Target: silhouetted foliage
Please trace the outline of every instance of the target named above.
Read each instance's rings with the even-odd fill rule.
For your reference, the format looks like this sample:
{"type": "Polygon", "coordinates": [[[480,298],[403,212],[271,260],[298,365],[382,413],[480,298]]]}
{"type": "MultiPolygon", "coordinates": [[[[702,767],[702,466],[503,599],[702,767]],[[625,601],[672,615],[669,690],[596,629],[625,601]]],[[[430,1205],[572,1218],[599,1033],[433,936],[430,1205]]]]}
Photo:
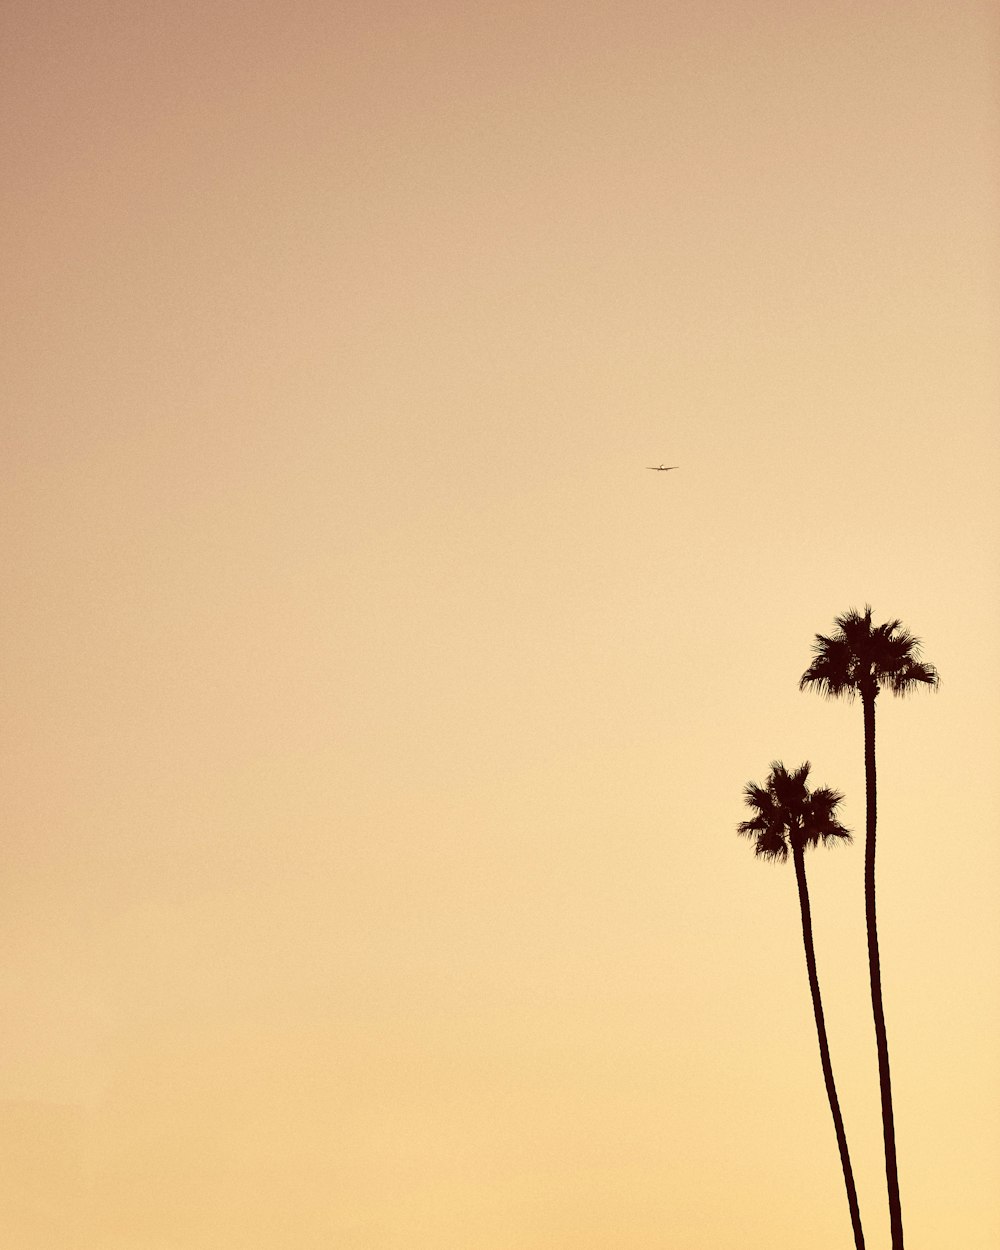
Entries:
{"type": "Polygon", "coordinates": [[[767,783],[763,787],[751,782],[744,787],[744,800],[755,812],[754,818],[738,824],[737,833],[755,839],[754,853],[762,858],[784,861],[791,850],[800,847],[804,849],[834,840],[851,841],[851,834],[836,818],[836,809],[843,800],[843,795],[829,787],[810,791],[806,783],[811,767],[807,761],[791,774],[779,760],[772,763],[767,783]]]}
{"type": "Polygon", "coordinates": [[[800,689],[814,687],[827,698],[843,697],[850,701],[855,695],[875,697],[884,688],[900,698],[922,684],[936,689],[940,679],[935,667],[920,660],[921,642],[896,619],[877,626],[872,626],[872,608],[867,604],[862,614],[853,608],[835,620],[836,632],[829,636],[816,634],[813,646],[814,659],[800,680],[800,689]]]}

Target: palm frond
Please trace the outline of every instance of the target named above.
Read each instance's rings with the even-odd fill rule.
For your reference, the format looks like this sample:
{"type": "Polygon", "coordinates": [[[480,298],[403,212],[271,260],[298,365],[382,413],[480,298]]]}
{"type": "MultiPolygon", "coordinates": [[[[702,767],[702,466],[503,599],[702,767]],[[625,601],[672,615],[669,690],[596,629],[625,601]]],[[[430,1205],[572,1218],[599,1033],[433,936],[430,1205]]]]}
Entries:
{"type": "Polygon", "coordinates": [[[789,772],[781,761],[774,761],[771,765],[771,770],[768,782],[768,789],[772,796],[776,806],[792,813],[797,813],[801,808],[808,793],[806,782],[810,768],[808,761],[793,772],[789,772]]]}
{"type": "Polygon", "coordinates": [[[845,697],[851,701],[857,691],[856,670],[856,659],[846,638],[836,636],[830,637],[816,634],[813,645],[813,660],[798,682],[800,691],[813,686],[825,698],[845,697]]]}
{"type": "Polygon", "coordinates": [[[776,829],[768,829],[761,833],[756,842],[754,850],[756,856],[771,861],[782,862],[787,859],[789,851],[788,842],[780,830],[776,829]]]}
{"type": "Polygon", "coordinates": [[[940,677],[934,665],[915,659],[910,659],[885,677],[884,684],[894,696],[901,697],[909,693],[919,685],[923,685],[935,690],[940,684],[940,677]]]}
{"type": "Polygon", "coordinates": [[[806,846],[815,846],[821,841],[825,846],[832,841],[852,842],[851,832],[837,819],[836,810],[844,798],[843,794],[829,787],[819,787],[810,795],[808,816],[803,825],[802,835],[806,846]]]}
{"type": "Polygon", "coordinates": [[[810,806],[814,815],[832,815],[837,807],[844,801],[844,794],[830,787],[817,787],[811,794],[810,806]]]}
{"type": "Polygon", "coordinates": [[[768,788],[760,786],[752,782],[748,782],[744,787],[744,800],[748,805],[763,811],[772,805],[773,797],[768,788]]]}
{"type": "Polygon", "coordinates": [[[765,817],[758,816],[750,820],[741,821],[737,827],[737,833],[741,836],[754,837],[764,832],[768,827],[768,823],[765,817]]]}

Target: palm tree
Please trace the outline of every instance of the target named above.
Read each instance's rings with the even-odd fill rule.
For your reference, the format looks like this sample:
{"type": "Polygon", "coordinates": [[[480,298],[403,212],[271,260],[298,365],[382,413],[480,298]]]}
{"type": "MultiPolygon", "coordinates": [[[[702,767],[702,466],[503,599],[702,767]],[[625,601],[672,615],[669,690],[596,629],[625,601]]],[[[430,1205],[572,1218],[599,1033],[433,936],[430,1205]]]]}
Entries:
{"type": "Polygon", "coordinates": [[[863,614],[854,609],[835,619],[836,630],[831,636],[815,635],[813,661],[800,680],[800,689],[815,687],[827,698],[860,696],[863,710],[866,792],[865,906],[871,993],[880,1085],[892,1250],[904,1248],[889,1062],[882,994],[876,911],[875,863],[877,808],[875,734],[875,702],[880,690],[887,689],[895,696],[904,696],[920,685],[936,689],[940,679],[935,667],[920,660],[921,643],[896,619],[873,627],[871,607],[866,605],[863,614]]]}
{"type": "Polygon", "coordinates": [[[755,815],[738,825],[737,833],[755,839],[755,854],[765,859],[785,861],[791,851],[798,890],[806,963],[825,1084],[839,1149],[856,1248],[864,1250],[864,1240],[855,1185],[844,1125],[834,1079],[817,972],[804,855],[806,848],[837,841],[851,841],[851,834],[837,819],[836,810],[844,796],[834,790],[822,787],[811,792],[806,784],[811,765],[807,761],[791,774],[780,761],[775,761],[764,787],[749,782],[744,789],[744,799],[755,815]]]}

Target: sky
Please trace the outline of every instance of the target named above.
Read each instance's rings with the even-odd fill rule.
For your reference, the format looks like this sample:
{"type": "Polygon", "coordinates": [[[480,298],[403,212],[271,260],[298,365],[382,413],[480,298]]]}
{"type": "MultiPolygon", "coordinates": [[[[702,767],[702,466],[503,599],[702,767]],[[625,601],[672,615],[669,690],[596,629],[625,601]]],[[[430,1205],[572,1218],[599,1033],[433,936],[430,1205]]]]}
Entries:
{"type": "Polygon", "coordinates": [[[95,0],[7,0],[0,21],[4,304],[0,649],[5,806],[0,911],[0,1233],[29,1250],[702,1250],[848,1246],[851,1231],[808,995],[794,876],[736,837],[744,788],[778,758],[841,790],[855,844],[808,856],[820,981],[869,1250],[889,1246],[878,1095],[865,951],[863,889],[864,776],[861,709],[797,690],[815,636],[851,605],[906,622],[942,675],[940,690],[878,704],[880,939],[907,1245],[982,1250],[1000,1243],[1000,866],[998,776],[1000,169],[996,7],[988,2],[647,2],[207,0],[155,6],[95,0]]]}

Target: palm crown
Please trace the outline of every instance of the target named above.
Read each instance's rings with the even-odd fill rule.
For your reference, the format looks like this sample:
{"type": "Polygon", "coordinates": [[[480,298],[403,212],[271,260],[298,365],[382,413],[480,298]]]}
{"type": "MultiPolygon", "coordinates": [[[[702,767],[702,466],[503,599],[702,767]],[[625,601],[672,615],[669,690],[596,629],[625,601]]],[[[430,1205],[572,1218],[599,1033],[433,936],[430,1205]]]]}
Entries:
{"type": "Polygon", "coordinates": [[[807,781],[811,766],[808,761],[790,773],[781,761],[774,761],[764,787],[751,782],[744,787],[744,800],[754,813],[751,819],[740,822],[737,828],[739,834],[754,839],[756,855],[766,859],[784,861],[789,853],[833,841],[851,841],[850,833],[837,818],[836,811],[844,796],[832,788],[823,787],[810,791],[807,781]]]}
{"type": "Polygon", "coordinates": [[[862,614],[853,608],[835,620],[836,632],[828,637],[817,633],[813,646],[814,659],[800,680],[800,689],[815,685],[825,697],[846,697],[849,701],[857,692],[874,698],[882,688],[898,696],[906,695],[920,683],[933,688],[940,684],[936,667],[920,660],[921,642],[896,619],[872,627],[872,607],[867,604],[862,614]]]}

